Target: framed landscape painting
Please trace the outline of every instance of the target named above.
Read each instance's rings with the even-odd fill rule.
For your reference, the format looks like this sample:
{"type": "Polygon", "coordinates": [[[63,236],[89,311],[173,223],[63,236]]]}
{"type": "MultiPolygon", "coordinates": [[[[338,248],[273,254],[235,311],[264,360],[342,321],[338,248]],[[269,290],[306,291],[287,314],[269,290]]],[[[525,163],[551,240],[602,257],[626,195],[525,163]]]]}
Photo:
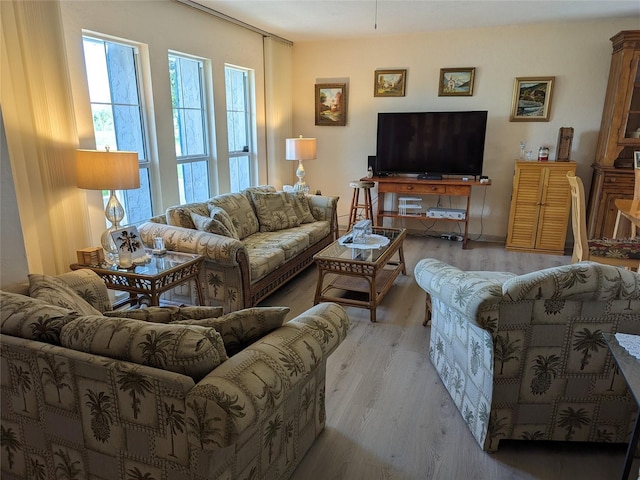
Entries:
{"type": "Polygon", "coordinates": [[[510,121],[549,121],[549,117],[553,88],[555,77],[518,77],[515,80],[510,121]]]}
{"type": "Polygon", "coordinates": [[[345,126],[347,114],[347,92],[346,83],[337,83],[333,84],[315,84],[315,125],[322,126],[345,126]]]}
{"type": "Polygon", "coordinates": [[[406,69],[399,70],[375,70],[374,87],[374,97],[396,97],[405,96],[406,74],[406,69]]]}
{"type": "Polygon", "coordinates": [[[471,96],[473,93],[473,88],[475,72],[475,68],[469,67],[463,68],[450,68],[440,69],[440,74],[438,96],[471,96]]]}

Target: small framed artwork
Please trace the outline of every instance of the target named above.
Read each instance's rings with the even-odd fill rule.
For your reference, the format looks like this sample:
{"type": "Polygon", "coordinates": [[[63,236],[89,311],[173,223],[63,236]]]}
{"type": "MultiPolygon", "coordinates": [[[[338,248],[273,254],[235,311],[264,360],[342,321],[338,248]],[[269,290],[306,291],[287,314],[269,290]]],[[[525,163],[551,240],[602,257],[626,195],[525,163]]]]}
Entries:
{"type": "Polygon", "coordinates": [[[406,74],[406,69],[402,69],[398,70],[376,70],[374,80],[374,97],[396,97],[405,96],[406,74]]]}
{"type": "Polygon", "coordinates": [[[475,72],[475,68],[469,67],[463,68],[450,68],[440,69],[440,74],[438,96],[471,96],[473,93],[473,88],[475,72]]]}
{"type": "Polygon", "coordinates": [[[515,80],[510,121],[549,121],[549,116],[551,104],[553,88],[555,77],[518,77],[515,80]]]}
{"type": "Polygon", "coordinates": [[[634,168],[636,169],[640,169],[640,151],[634,151],[634,168]]]}
{"type": "Polygon", "coordinates": [[[145,256],[146,252],[138,231],[135,226],[131,226],[123,228],[111,232],[111,236],[117,248],[119,255],[121,252],[130,253],[131,259],[132,261],[145,256]]]}
{"type": "Polygon", "coordinates": [[[346,83],[337,83],[333,84],[315,84],[315,125],[320,126],[345,126],[347,114],[347,90],[346,83]]]}

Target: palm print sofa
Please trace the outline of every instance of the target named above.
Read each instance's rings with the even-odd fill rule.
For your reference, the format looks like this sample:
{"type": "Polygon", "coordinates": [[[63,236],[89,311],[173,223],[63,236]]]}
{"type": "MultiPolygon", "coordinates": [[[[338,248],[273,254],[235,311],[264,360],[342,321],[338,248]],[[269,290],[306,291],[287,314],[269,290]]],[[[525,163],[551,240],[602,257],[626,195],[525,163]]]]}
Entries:
{"type": "Polygon", "coordinates": [[[551,268],[521,275],[499,272],[476,272],[464,271],[430,257],[419,261],[415,268],[415,280],[427,293],[432,322],[429,352],[430,359],[476,441],[486,451],[496,451],[500,440],[507,439],[612,442],[627,443],[636,414],[636,405],[610,354],[602,336],[602,332],[640,334],[640,274],[617,267],[586,262],[551,268]]]}
{"type": "MultiPolygon", "coordinates": [[[[163,237],[167,250],[200,254],[206,257],[200,272],[201,283],[204,287],[206,305],[223,307],[225,313],[254,306],[313,262],[313,256],[338,237],[337,209],[338,197],[278,192],[271,186],[250,187],[239,193],[222,194],[200,203],[192,203],[167,208],[165,215],[155,216],[138,228],[146,247],[152,247],[154,237],[163,237]]],[[[164,297],[179,303],[197,304],[194,281],[188,292],[172,290],[164,297]]]]}
{"type": "Polygon", "coordinates": [[[110,304],[102,281],[90,270],[80,270],[56,277],[30,276],[29,296],[0,291],[1,322],[1,462],[3,479],[132,480],[287,479],[325,426],[325,373],[327,356],[345,339],[349,323],[343,307],[330,303],[319,304],[283,325],[288,307],[252,308],[221,316],[221,307],[152,307],[145,309],[99,313],[110,304]]]}

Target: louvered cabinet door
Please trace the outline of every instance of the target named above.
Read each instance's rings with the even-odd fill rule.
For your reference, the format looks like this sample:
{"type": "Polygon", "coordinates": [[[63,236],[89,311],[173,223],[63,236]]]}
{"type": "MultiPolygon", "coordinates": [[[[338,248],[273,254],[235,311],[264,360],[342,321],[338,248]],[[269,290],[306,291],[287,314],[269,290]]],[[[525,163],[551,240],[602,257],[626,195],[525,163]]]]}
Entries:
{"type": "Polygon", "coordinates": [[[571,203],[570,190],[566,175],[568,171],[575,172],[576,162],[516,162],[514,177],[514,188],[512,197],[506,248],[511,250],[562,255],[564,251],[571,203]]]}

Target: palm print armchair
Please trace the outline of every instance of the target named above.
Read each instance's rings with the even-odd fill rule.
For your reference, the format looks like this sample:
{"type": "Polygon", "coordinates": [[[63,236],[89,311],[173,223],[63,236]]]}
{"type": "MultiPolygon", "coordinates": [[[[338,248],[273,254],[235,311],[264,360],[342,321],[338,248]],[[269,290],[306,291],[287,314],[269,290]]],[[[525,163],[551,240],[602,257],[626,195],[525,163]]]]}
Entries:
{"type": "Polygon", "coordinates": [[[432,321],[429,352],[430,359],[477,443],[486,451],[496,451],[501,439],[607,442],[627,443],[636,412],[636,405],[615,365],[602,336],[603,332],[640,334],[640,275],[618,267],[588,262],[550,268],[518,276],[510,273],[464,271],[435,259],[422,259],[415,267],[415,280],[427,293],[427,308],[432,321]]]}

